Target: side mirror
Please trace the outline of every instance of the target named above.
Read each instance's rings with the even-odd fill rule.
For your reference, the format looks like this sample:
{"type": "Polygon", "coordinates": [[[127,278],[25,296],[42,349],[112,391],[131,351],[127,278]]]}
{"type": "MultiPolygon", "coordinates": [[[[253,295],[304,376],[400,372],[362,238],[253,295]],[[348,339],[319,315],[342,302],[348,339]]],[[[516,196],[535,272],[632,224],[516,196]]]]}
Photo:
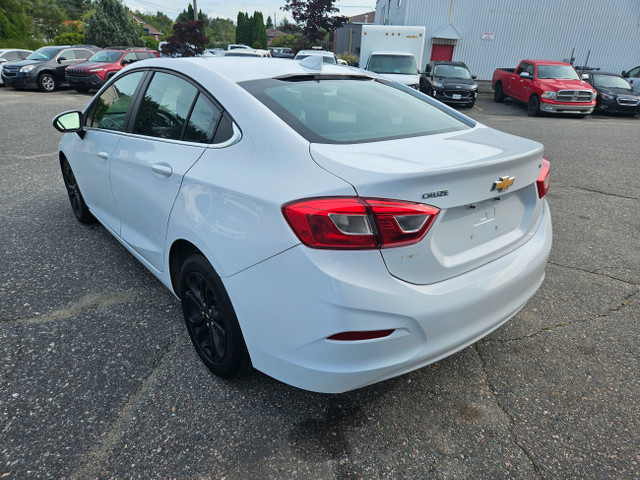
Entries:
{"type": "Polygon", "coordinates": [[[477,79],[477,75],[473,75],[470,77],[474,80],[476,80],[477,79]]]}
{"type": "Polygon", "coordinates": [[[67,58],[65,57],[59,57],[57,61],[58,63],[62,63],[62,62],[67,60],[67,58]]]}
{"type": "Polygon", "coordinates": [[[52,124],[54,128],[63,133],[67,133],[74,132],[78,133],[81,138],[83,138],[85,133],[83,129],[83,114],[79,111],[68,111],[60,114],[53,119],[52,124]]]}
{"type": "Polygon", "coordinates": [[[621,76],[625,77],[627,76],[627,72],[626,71],[622,71],[621,74],[621,76]]]}
{"type": "Polygon", "coordinates": [[[530,78],[530,73],[528,72],[521,72],[520,75],[521,78],[530,78]]]}
{"type": "Polygon", "coordinates": [[[7,59],[3,58],[0,58],[0,63],[4,63],[7,62],[7,59]]]}
{"type": "Polygon", "coordinates": [[[584,80],[588,80],[589,78],[589,74],[585,73],[582,73],[581,75],[581,79],[584,80]]]}

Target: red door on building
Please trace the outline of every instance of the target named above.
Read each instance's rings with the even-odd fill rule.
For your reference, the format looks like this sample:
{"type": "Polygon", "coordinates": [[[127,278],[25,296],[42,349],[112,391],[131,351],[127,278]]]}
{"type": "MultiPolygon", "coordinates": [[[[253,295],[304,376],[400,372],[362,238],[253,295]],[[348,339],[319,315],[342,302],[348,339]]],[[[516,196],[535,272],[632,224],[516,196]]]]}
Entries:
{"type": "Polygon", "coordinates": [[[454,45],[441,45],[433,44],[432,49],[430,61],[451,61],[453,56],[454,45]]]}

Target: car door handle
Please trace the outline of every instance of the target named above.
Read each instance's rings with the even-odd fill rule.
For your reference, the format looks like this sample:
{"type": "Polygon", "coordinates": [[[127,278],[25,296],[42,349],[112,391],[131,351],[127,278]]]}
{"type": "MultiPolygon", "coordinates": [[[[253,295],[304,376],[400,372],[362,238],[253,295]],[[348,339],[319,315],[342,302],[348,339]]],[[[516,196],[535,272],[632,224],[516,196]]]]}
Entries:
{"type": "Polygon", "coordinates": [[[98,158],[102,159],[103,160],[107,160],[109,158],[109,154],[106,152],[100,152],[98,153],[97,154],[98,158]]]}
{"type": "Polygon", "coordinates": [[[159,163],[152,165],[152,167],[151,168],[153,172],[163,176],[168,177],[172,174],[172,170],[171,166],[165,163],[159,163]]]}

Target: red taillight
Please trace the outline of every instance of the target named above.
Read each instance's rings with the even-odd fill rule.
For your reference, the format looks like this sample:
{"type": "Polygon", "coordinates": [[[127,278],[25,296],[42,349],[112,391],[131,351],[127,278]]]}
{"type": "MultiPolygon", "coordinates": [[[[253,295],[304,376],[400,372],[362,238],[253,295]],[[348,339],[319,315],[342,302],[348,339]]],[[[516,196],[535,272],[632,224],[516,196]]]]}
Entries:
{"type": "Polygon", "coordinates": [[[550,160],[543,156],[542,163],[542,168],[536,183],[537,184],[538,194],[541,199],[545,196],[549,189],[550,179],[550,160]]]}
{"type": "Polygon", "coordinates": [[[292,202],[282,207],[282,211],[294,232],[305,245],[314,248],[345,249],[366,249],[396,247],[417,243],[425,236],[438,214],[440,209],[424,204],[383,199],[352,197],[325,197],[292,202]]]}

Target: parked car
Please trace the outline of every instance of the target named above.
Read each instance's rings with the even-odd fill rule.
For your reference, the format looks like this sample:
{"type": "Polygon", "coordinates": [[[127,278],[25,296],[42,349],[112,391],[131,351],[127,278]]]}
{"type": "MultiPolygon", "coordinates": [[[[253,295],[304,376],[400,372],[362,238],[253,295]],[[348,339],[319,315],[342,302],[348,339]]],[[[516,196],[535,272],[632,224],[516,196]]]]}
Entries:
{"type": "Polygon", "coordinates": [[[622,113],[634,115],[640,113],[640,95],[634,94],[633,89],[629,82],[619,74],[603,72],[592,70],[578,70],[584,80],[594,87],[597,92],[596,105],[595,110],[601,112],[622,113]]]}
{"type": "Polygon", "coordinates": [[[270,47],[269,50],[271,53],[272,57],[277,58],[289,58],[293,59],[295,57],[291,48],[283,47],[270,47]]]}
{"type": "Polygon", "coordinates": [[[640,66],[637,66],[628,71],[622,71],[621,75],[626,79],[627,79],[632,86],[634,92],[640,93],[640,66]]]}
{"type": "MultiPolygon", "coordinates": [[[[30,50],[18,49],[0,49],[0,70],[3,64],[9,62],[25,59],[29,54],[34,53],[30,50]]],[[[0,86],[4,86],[4,83],[0,74],[0,86]]]]}
{"type": "Polygon", "coordinates": [[[337,56],[332,52],[327,51],[323,50],[310,49],[306,50],[301,50],[295,55],[294,60],[301,60],[310,56],[321,56],[323,60],[323,63],[332,64],[338,64],[339,60],[337,56]]]}
{"type": "Polygon", "coordinates": [[[241,49],[252,50],[252,47],[242,44],[229,44],[227,47],[227,51],[241,49]]]}
{"type": "Polygon", "coordinates": [[[65,79],[73,88],[79,92],[85,92],[100,89],[105,82],[119,71],[126,66],[139,60],[159,57],[158,52],[146,48],[116,47],[108,47],[103,50],[98,52],[85,62],[75,64],[66,68],[65,73],[65,79]]]}
{"type": "Polygon", "coordinates": [[[226,378],[237,376],[251,362],[256,369],[297,387],[322,392],[342,392],[410,372],[462,349],[499,327],[521,309],[542,283],[552,238],[550,215],[545,197],[549,184],[549,164],[539,143],[496,131],[374,73],[325,64],[313,72],[291,60],[223,57],[215,60],[204,58],[153,59],[127,68],[110,81],[83,111],[65,112],[54,119],[53,125],[66,134],[59,144],[59,163],[73,212],[81,223],[98,220],[181,301],[187,329],[200,359],[214,373],[226,378]]]}
{"type": "Polygon", "coordinates": [[[267,50],[257,49],[234,49],[225,52],[224,56],[249,57],[271,57],[271,53],[267,50]]]}
{"type": "Polygon", "coordinates": [[[16,88],[38,88],[44,92],[53,92],[61,85],[66,83],[65,74],[66,67],[79,62],[85,61],[100,49],[90,45],[65,45],[63,46],[50,46],[42,47],[29,55],[23,60],[5,63],[2,69],[2,79],[6,85],[16,88]]]}
{"type": "Polygon", "coordinates": [[[495,102],[502,102],[505,98],[509,97],[527,104],[527,111],[530,116],[538,116],[541,112],[548,113],[556,113],[571,114],[582,117],[593,112],[596,102],[596,92],[591,85],[581,79],[573,66],[569,63],[544,60],[523,60],[516,69],[500,68],[494,71],[492,82],[495,102]]]}
{"type": "Polygon", "coordinates": [[[425,70],[420,79],[420,90],[426,94],[432,96],[438,100],[448,104],[465,106],[470,108],[474,106],[477,96],[478,84],[474,81],[476,76],[471,74],[468,68],[463,62],[445,61],[432,61],[426,65],[425,70]]]}

